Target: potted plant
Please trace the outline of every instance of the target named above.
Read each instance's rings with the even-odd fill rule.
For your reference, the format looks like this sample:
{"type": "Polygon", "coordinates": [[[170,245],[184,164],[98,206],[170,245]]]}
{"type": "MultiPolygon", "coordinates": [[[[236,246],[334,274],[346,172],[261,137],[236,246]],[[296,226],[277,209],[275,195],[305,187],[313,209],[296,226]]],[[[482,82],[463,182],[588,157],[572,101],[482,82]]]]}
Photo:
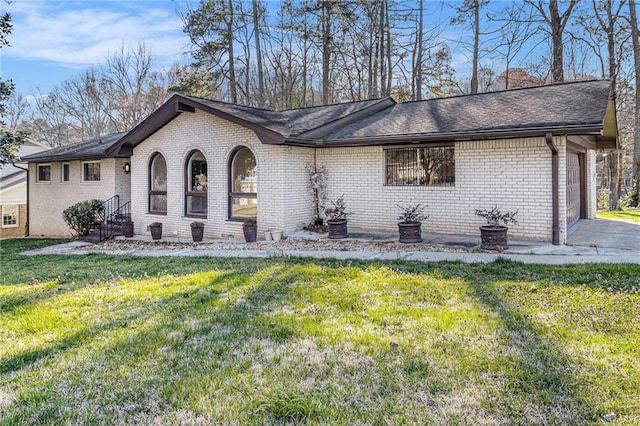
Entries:
{"type": "Polygon", "coordinates": [[[416,243],[422,241],[421,232],[421,228],[422,222],[428,219],[428,215],[424,214],[425,207],[420,204],[413,204],[415,205],[403,206],[398,205],[401,211],[400,215],[398,217],[399,241],[402,243],[416,243]]]}
{"type": "Polygon", "coordinates": [[[481,247],[490,250],[496,250],[499,246],[503,249],[508,249],[507,233],[508,229],[507,225],[510,223],[517,224],[515,217],[518,211],[512,212],[507,212],[503,213],[496,205],[490,210],[482,210],[476,209],[475,212],[476,215],[485,219],[487,223],[486,225],[480,227],[481,235],[481,247]]]}
{"type": "Polygon", "coordinates": [[[126,219],[122,221],[121,225],[121,229],[123,234],[125,238],[129,238],[133,237],[134,233],[134,223],[130,219],[126,219]]]}
{"type": "Polygon", "coordinates": [[[348,234],[347,231],[347,217],[353,213],[347,211],[345,203],[343,199],[344,195],[342,195],[335,201],[331,201],[332,207],[324,207],[324,212],[327,218],[328,232],[328,238],[335,239],[346,238],[348,234]]]}
{"type": "Polygon", "coordinates": [[[193,242],[201,242],[203,239],[204,227],[206,225],[202,222],[194,221],[196,222],[191,222],[190,225],[192,237],[193,242]]]}
{"type": "Polygon", "coordinates": [[[160,240],[162,237],[162,223],[158,222],[154,222],[149,225],[149,227],[151,234],[153,240],[160,240]]]}
{"type": "Polygon", "coordinates": [[[249,219],[244,222],[242,228],[243,226],[243,232],[245,240],[247,243],[251,242],[255,242],[257,238],[257,221],[254,219],[249,219]]]}

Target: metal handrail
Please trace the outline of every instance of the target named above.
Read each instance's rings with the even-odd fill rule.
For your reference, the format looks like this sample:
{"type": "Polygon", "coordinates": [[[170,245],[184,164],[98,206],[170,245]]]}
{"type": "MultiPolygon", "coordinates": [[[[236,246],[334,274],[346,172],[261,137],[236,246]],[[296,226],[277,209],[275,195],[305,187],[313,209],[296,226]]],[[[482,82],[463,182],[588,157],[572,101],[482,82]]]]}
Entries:
{"type": "Polygon", "coordinates": [[[103,211],[102,220],[100,224],[99,235],[100,241],[102,241],[113,236],[113,228],[112,224],[114,215],[120,208],[119,201],[119,195],[115,195],[104,202],[103,203],[103,211]]]}

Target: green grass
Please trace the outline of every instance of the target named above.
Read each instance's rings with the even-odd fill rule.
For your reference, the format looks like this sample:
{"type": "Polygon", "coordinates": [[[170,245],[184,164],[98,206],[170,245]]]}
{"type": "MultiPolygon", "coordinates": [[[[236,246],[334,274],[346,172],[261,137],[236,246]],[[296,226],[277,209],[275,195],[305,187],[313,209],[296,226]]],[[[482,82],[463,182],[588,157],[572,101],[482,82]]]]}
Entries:
{"type": "Polygon", "coordinates": [[[25,257],[18,252],[51,243],[44,240],[3,240],[0,249],[0,424],[427,424],[586,424],[603,422],[603,416],[615,412],[614,424],[640,424],[640,265],[533,266],[502,260],[486,265],[443,263],[324,261],[289,259],[132,258],[105,255],[25,257]]]}
{"type": "Polygon", "coordinates": [[[640,222],[640,209],[626,209],[628,210],[614,211],[597,211],[597,218],[608,219],[618,219],[631,220],[635,222],[640,222]]]}

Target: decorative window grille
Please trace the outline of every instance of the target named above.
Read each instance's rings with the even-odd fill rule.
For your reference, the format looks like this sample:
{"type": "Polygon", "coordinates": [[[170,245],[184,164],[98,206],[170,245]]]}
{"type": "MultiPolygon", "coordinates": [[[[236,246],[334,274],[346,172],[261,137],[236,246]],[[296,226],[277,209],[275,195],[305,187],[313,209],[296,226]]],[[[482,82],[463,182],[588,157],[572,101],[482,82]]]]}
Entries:
{"type": "Polygon", "coordinates": [[[453,146],[439,146],[437,147],[415,147],[384,150],[386,155],[386,185],[395,186],[455,186],[455,158],[453,146]]]}

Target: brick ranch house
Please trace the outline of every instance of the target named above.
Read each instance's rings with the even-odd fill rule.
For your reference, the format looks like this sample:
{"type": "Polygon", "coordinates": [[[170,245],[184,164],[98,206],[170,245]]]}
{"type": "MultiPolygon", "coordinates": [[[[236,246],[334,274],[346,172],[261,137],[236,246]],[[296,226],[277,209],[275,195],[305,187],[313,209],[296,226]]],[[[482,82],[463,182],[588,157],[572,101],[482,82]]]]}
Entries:
{"type": "Polygon", "coordinates": [[[350,211],[349,226],[380,230],[395,230],[400,205],[419,203],[428,206],[429,219],[422,229],[438,232],[476,234],[483,223],[473,212],[497,205],[504,210],[518,210],[518,224],[509,228],[511,237],[565,243],[569,228],[579,220],[594,218],[596,207],[595,178],[595,150],[616,148],[617,128],[609,81],[589,81],[403,103],[387,98],[276,112],[176,94],[125,136],[112,136],[94,157],[55,156],[59,151],[29,157],[33,202],[40,205],[32,214],[32,234],[69,235],[65,226],[60,226],[61,211],[73,202],[91,198],[105,199],[115,195],[131,202],[131,214],[137,234],[147,234],[150,222],[163,222],[163,235],[189,237],[191,221],[205,221],[205,238],[242,234],[242,221],[256,217],[260,230],[296,231],[312,221],[313,215],[307,168],[314,163],[327,169],[329,199],[343,195],[350,211]],[[80,176],[78,186],[65,186],[56,171],[66,164],[80,176]],[[92,162],[103,170],[98,184],[81,176],[92,162]],[[51,167],[51,182],[38,181],[39,168],[51,167]],[[123,171],[124,163],[130,164],[130,173],[123,171]]]}

